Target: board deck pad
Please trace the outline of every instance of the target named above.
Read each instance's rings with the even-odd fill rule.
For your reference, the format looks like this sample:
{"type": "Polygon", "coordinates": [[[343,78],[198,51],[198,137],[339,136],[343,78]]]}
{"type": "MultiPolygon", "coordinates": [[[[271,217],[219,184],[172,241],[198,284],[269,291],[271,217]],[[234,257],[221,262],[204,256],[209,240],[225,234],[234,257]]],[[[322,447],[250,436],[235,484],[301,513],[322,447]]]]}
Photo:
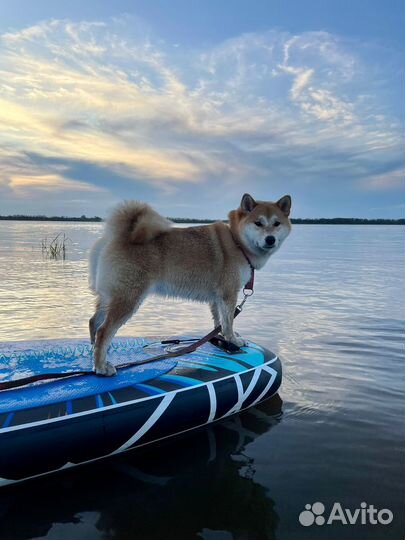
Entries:
{"type": "MultiPolygon", "coordinates": [[[[91,374],[59,380],[51,380],[43,381],[20,388],[0,392],[0,414],[64,401],[98,394],[148,381],[172,370],[177,364],[176,359],[167,359],[119,370],[115,377],[101,377],[91,374]]],[[[93,357],[92,348],[87,340],[40,340],[31,342],[0,343],[0,381],[14,380],[40,373],[67,373],[79,370],[87,371],[92,370],[93,357]]],[[[140,361],[165,352],[159,341],[155,346],[154,340],[139,339],[113,340],[108,355],[108,360],[115,365],[140,361]]]]}

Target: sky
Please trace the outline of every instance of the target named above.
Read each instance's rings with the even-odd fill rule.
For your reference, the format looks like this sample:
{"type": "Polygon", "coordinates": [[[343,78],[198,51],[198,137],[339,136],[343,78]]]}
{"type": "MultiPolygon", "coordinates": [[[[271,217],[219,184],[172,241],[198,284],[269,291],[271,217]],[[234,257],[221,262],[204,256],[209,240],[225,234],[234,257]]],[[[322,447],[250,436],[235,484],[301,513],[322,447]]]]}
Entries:
{"type": "Polygon", "coordinates": [[[264,0],[202,1],[184,0],[48,1],[12,0],[0,4],[0,214],[105,216],[119,200],[133,198],[147,201],[168,217],[225,218],[229,210],[238,206],[243,193],[248,192],[260,200],[276,200],[288,192],[293,198],[292,217],[302,218],[333,217],[404,218],[404,87],[405,3],[398,0],[264,0]]]}

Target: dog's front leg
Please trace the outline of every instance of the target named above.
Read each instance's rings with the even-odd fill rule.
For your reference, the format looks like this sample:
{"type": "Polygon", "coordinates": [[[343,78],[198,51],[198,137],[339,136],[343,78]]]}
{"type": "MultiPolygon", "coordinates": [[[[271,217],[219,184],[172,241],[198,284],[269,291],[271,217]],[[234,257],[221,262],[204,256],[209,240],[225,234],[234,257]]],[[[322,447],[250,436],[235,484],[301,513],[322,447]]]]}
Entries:
{"type": "Polygon", "coordinates": [[[220,315],[217,303],[216,302],[212,302],[210,305],[210,308],[214,323],[214,327],[216,327],[220,325],[221,324],[220,315]]]}
{"type": "Polygon", "coordinates": [[[234,314],[237,302],[237,293],[226,296],[218,302],[218,308],[219,308],[223,337],[228,341],[239,347],[246,345],[245,340],[235,334],[233,328],[234,314]]]}

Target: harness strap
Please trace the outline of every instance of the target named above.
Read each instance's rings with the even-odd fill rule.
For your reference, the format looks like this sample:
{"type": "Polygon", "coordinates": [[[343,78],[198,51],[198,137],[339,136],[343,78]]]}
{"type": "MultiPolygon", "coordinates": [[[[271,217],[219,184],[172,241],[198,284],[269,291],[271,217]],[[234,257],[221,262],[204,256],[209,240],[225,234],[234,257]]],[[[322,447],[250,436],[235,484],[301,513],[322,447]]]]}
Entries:
{"type": "Polygon", "coordinates": [[[250,291],[250,294],[247,295],[250,296],[253,294],[254,290],[254,279],[255,275],[254,273],[254,269],[252,266],[251,271],[251,275],[249,280],[245,285],[243,291],[245,295],[246,293],[246,291],[250,291]]]}

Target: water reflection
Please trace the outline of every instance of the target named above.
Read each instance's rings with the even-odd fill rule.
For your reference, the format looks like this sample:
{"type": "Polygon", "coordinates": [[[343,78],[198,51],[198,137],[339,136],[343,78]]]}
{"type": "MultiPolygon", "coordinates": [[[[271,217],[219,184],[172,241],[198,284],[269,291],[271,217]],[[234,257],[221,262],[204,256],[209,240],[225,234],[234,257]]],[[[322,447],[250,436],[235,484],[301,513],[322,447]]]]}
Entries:
{"type": "MultiPolygon", "coordinates": [[[[34,487],[9,490],[10,499],[0,490],[6,521],[0,523],[5,539],[49,536],[50,540],[110,538],[116,528],[118,538],[137,538],[136,524],[164,538],[183,538],[181,523],[192,538],[226,540],[232,536],[246,539],[278,536],[284,540],[321,538],[325,528],[303,530],[296,517],[308,501],[340,502],[355,509],[362,500],[391,509],[396,517],[391,527],[383,529],[384,538],[399,539],[404,530],[404,383],[404,313],[405,293],[403,265],[405,254],[403,227],[377,226],[295,226],[288,242],[257,275],[255,293],[236,322],[237,331],[280,355],[283,361],[283,421],[276,430],[265,429],[260,437],[253,435],[248,451],[255,461],[250,464],[242,445],[249,445],[249,436],[240,438],[241,428],[214,427],[214,445],[207,432],[183,439],[173,446],[158,471],[159,453],[122,459],[122,469],[118,471],[118,461],[89,471],[85,468],[36,483],[34,487]],[[267,493],[276,494],[279,522],[267,493]],[[263,517],[252,506],[261,504],[263,517]],[[166,526],[173,528],[173,534],[166,534],[166,526]],[[254,466],[256,473],[248,478],[254,466]]],[[[0,229],[0,341],[86,336],[93,300],[87,288],[87,253],[101,231],[102,224],[2,222],[0,229]],[[73,241],[67,262],[42,260],[40,239],[54,236],[63,230],[73,241]]],[[[121,335],[195,334],[212,328],[209,310],[205,305],[149,298],[135,317],[121,331],[121,335]]],[[[346,539],[360,538],[364,532],[345,527],[346,539]]],[[[342,538],[342,529],[327,528],[329,537],[342,538]]],[[[366,537],[383,537],[380,530],[370,529],[366,537]]],[[[242,420],[243,429],[259,432],[242,420]]]]}
{"type": "Polygon", "coordinates": [[[270,400],[241,414],[157,446],[143,449],[100,463],[28,483],[10,487],[0,493],[2,531],[7,531],[7,540],[21,540],[31,538],[45,538],[49,540],[68,538],[68,529],[61,535],[61,524],[76,524],[71,538],[82,540],[97,538],[122,540],[138,538],[148,540],[170,538],[181,540],[224,538],[262,540],[275,539],[279,521],[274,502],[266,490],[255,477],[255,463],[246,451],[247,446],[276,425],[281,418],[282,400],[278,395],[270,400]],[[20,518],[24,508],[24,520],[20,518]]]}

